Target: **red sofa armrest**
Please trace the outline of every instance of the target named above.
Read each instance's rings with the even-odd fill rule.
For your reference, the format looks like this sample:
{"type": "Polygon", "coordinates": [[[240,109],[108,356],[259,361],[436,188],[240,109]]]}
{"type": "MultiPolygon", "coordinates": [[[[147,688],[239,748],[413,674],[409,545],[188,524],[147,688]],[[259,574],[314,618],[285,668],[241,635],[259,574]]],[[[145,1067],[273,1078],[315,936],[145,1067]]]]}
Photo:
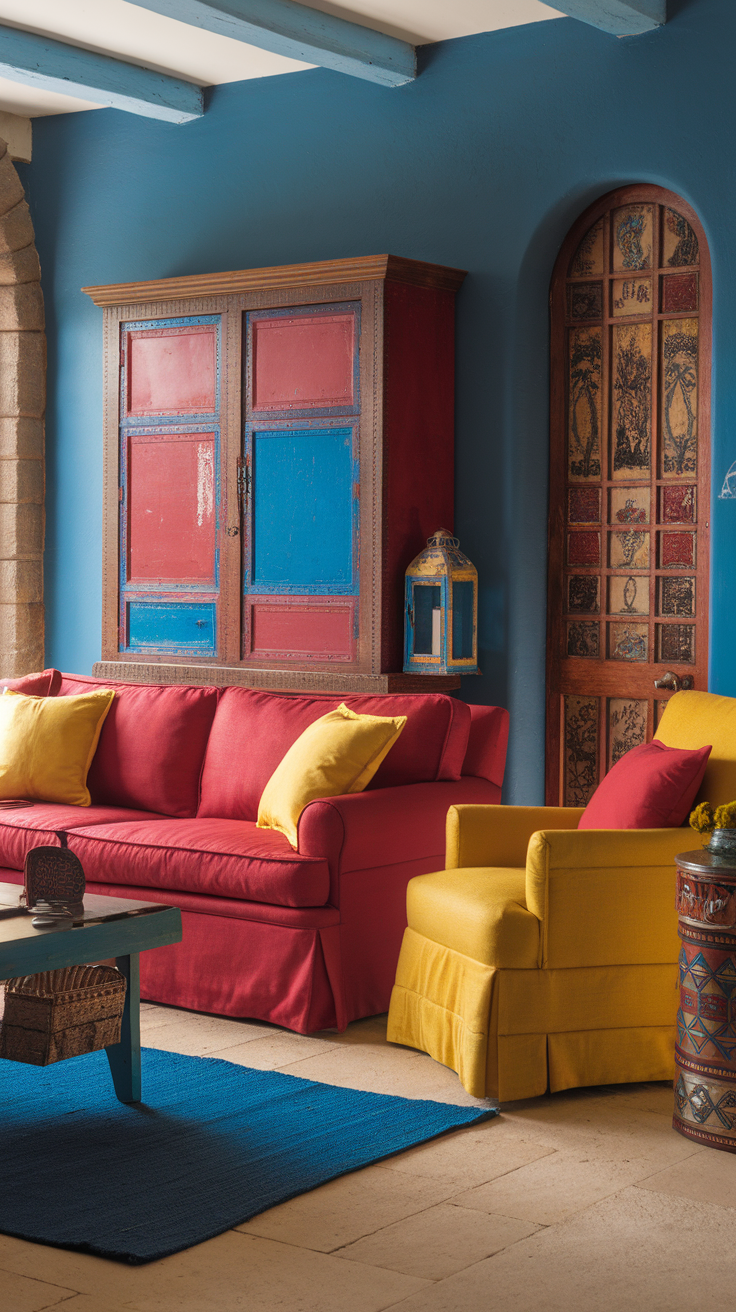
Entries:
{"type": "Polygon", "coordinates": [[[431,782],[378,789],[311,802],[303,811],[298,826],[298,850],[301,855],[327,858],[330,870],[330,903],[338,906],[340,877],[344,873],[410,862],[419,859],[436,858],[438,870],[444,865],[446,814],[451,805],[466,803],[496,803],[500,801],[500,787],[482,778],[466,777],[457,782],[431,782]]]}
{"type": "Polygon", "coordinates": [[[468,745],[462,769],[463,776],[476,776],[484,778],[501,787],[504,777],[510,722],[509,712],[501,707],[470,704],[471,724],[468,745]]]}

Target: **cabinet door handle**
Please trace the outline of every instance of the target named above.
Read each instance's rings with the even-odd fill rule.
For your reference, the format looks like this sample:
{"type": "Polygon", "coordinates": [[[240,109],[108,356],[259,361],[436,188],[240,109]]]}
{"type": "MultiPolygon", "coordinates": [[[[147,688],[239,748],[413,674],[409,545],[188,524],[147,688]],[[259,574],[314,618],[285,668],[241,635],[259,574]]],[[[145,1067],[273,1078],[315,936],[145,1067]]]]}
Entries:
{"type": "Polygon", "coordinates": [[[247,457],[239,456],[237,462],[237,492],[239,509],[241,516],[245,516],[250,493],[251,479],[250,463],[247,457]]]}
{"type": "Polygon", "coordinates": [[[243,457],[239,456],[237,459],[237,498],[239,512],[242,516],[243,510],[243,457]]]}

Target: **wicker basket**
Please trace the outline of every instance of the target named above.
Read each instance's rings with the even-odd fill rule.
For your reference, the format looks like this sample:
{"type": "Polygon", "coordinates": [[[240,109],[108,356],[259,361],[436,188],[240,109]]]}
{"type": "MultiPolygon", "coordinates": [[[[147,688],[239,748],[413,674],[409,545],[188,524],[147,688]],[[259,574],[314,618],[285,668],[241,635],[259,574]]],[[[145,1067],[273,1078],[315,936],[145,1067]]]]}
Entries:
{"type": "Polygon", "coordinates": [[[124,976],[113,967],[82,965],[11,979],[6,982],[5,1012],[0,1034],[0,1057],[41,1066],[106,1047],[120,1042],[126,983],[124,976]]]}

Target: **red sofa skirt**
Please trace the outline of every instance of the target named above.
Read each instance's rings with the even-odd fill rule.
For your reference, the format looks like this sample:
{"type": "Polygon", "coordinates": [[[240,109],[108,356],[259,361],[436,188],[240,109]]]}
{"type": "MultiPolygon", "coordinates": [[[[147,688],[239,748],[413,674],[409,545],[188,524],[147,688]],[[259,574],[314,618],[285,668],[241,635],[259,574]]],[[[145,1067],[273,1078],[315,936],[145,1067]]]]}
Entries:
{"type": "MultiPolygon", "coordinates": [[[[405,922],[406,885],[411,877],[440,868],[444,857],[440,854],[414,862],[343,874],[341,882],[342,915],[335,907],[293,908],[131,886],[88,882],[89,893],[178,906],[182,910],[183,942],[140,954],[141,997],[146,1000],[212,1014],[267,1021],[303,1034],[334,1028],[342,1031],[351,1020],[387,1011],[405,922]]],[[[0,868],[0,882],[23,884],[23,872],[0,868]]]]}

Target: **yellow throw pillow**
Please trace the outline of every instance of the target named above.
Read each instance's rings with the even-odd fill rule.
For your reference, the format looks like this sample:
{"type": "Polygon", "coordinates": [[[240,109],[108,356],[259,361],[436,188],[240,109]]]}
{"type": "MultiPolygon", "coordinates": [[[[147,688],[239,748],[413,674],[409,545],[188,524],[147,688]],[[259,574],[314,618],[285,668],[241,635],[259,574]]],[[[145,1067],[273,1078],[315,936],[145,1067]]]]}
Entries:
{"type": "Polygon", "coordinates": [[[103,722],[115,695],[114,690],[105,689],[80,695],[42,698],[12,692],[6,688],[0,698],[0,798],[16,797],[89,807],[91,800],[86,784],[87,774],[97,746],[103,722]]]}
{"type": "Polygon", "coordinates": [[[384,717],[355,713],[343,705],[321,717],[308,727],[290,748],[267,783],[260,801],[257,826],[276,829],[283,833],[296,850],[298,844],[297,828],[300,815],[308,803],[316,799],[360,792],[364,789],[399,736],[406,722],[406,716],[384,717]]]}

